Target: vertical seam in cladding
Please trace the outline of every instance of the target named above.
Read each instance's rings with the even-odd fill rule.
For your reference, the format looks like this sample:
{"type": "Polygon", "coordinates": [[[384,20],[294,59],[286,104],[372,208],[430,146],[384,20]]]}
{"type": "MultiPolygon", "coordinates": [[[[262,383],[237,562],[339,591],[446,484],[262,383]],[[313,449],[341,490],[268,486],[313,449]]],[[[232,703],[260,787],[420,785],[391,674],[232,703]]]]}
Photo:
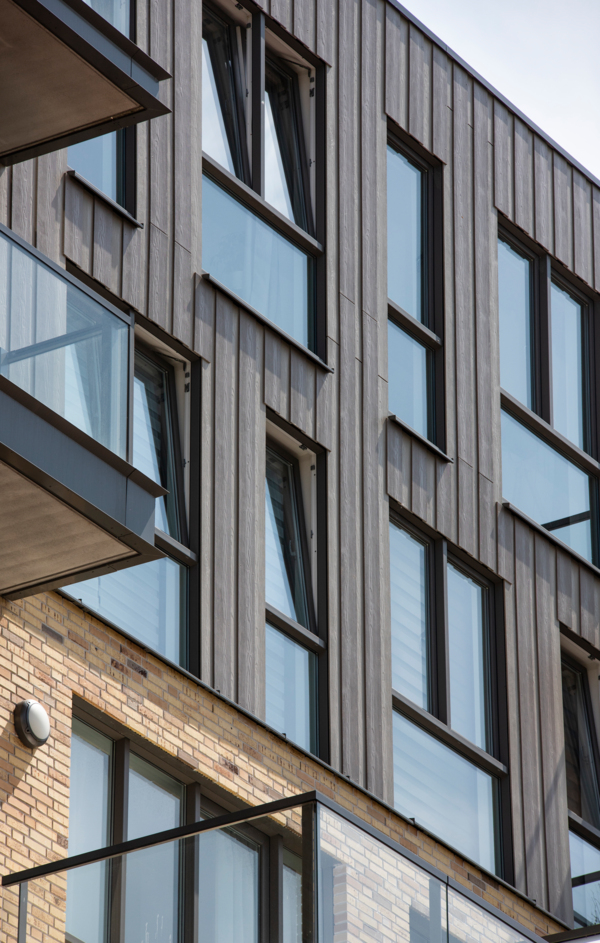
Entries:
{"type": "Polygon", "coordinates": [[[546,809],[544,775],[544,741],[542,735],[543,714],[540,696],[539,647],[538,639],[539,633],[538,592],[537,549],[539,539],[538,535],[533,535],[533,566],[532,570],[534,578],[534,611],[535,615],[533,629],[535,637],[535,664],[536,697],[538,709],[538,728],[537,732],[540,758],[540,781],[539,786],[541,790],[540,826],[540,834],[543,838],[542,860],[543,884],[545,895],[542,905],[546,910],[549,905],[549,894],[546,823],[546,809]]]}

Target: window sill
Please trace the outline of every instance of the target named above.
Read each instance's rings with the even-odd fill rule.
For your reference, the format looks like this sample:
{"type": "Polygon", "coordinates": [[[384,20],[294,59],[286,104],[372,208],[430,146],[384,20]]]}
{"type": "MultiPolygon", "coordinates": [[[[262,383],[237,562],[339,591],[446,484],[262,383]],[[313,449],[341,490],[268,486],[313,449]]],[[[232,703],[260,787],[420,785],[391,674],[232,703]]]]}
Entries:
{"type": "Polygon", "coordinates": [[[295,622],[276,609],[266,603],[266,621],[274,627],[280,629],[304,647],[318,654],[322,653],[327,649],[324,641],[312,632],[295,622]]]}
{"type": "Polygon", "coordinates": [[[398,324],[398,326],[405,330],[414,338],[431,349],[438,350],[442,348],[442,341],[440,337],[433,332],[422,323],[409,314],[389,299],[388,300],[388,316],[398,324]]]}
{"type": "Polygon", "coordinates": [[[501,389],[501,406],[515,418],[520,421],[557,451],[561,453],[578,465],[594,475],[600,477],[600,464],[593,458],[557,431],[544,420],[511,395],[501,389]]]}
{"type": "Polygon", "coordinates": [[[197,563],[197,557],[195,553],[172,537],[159,529],[155,527],[155,546],[174,559],[186,566],[191,567],[197,563]]]}
{"type": "Polygon", "coordinates": [[[143,229],[144,225],[133,216],[122,206],[73,169],[67,169],[67,175],[76,181],[84,188],[108,205],[112,210],[127,220],[130,224],[136,228],[143,229]]]}
{"type": "Polygon", "coordinates": [[[249,208],[253,212],[279,231],[288,239],[308,253],[314,256],[322,255],[324,250],[321,244],[295,223],[279,212],[246,184],[229,172],[203,151],[202,159],[203,171],[249,208]]]}
{"type": "Polygon", "coordinates": [[[202,278],[209,282],[218,290],[229,297],[236,305],[244,310],[280,336],[289,344],[293,346],[301,352],[305,356],[313,361],[321,368],[330,373],[334,373],[334,369],[325,363],[320,357],[273,322],[257,310],[252,307],[243,299],[230,289],[208,273],[203,271],[202,278]]]}
{"type": "Polygon", "coordinates": [[[494,757],[458,734],[431,714],[397,692],[393,691],[392,696],[393,707],[401,713],[458,753],[462,755],[479,767],[498,777],[508,776],[508,770],[506,766],[494,757]]]}
{"type": "Polygon", "coordinates": [[[503,500],[502,505],[505,509],[509,511],[541,535],[546,538],[578,562],[589,568],[596,576],[600,576],[600,569],[596,565],[573,549],[559,538],[532,519],[517,507],[507,501],[503,500]]]}
{"type": "Polygon", "coordinates": [[[438,458],[447,463],[454,463],[454,459],[450,457],[432,442],[423,436],[394,414],[388,413],[388,419],[400,427],[404,431],[433,453],[438,458]]]}

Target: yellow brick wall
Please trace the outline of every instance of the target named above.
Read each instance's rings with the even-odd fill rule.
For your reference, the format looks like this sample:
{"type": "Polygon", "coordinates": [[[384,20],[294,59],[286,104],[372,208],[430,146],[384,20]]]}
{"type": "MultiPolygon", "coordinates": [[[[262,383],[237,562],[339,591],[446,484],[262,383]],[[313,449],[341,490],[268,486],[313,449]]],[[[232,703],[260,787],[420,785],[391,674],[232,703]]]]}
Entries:
{"type": "MultiPolygon", "coordinates": [[[[542,936],[564,928],[529,903],[471,865],[330,770],[300,752],[220,699],[217,695],[161,662],[54,592],[14,602],[0,599],[0,719],[3,726],[0,745],[0,826],[5,839],[0,852],[2,874],[67,856],[71,712],[74,694],[189,767],[192,776],[200,774],[250,806],[317,789],[542,936]],[[21,744],[14,731],[12,710],[24,698],[37,698],[47,709],[51,724],[51,736],[45,745],[32,752],[21,744]]],[[[14,926],[16,911],[16,893],[4,893],[4,918],[14,926]]]]}

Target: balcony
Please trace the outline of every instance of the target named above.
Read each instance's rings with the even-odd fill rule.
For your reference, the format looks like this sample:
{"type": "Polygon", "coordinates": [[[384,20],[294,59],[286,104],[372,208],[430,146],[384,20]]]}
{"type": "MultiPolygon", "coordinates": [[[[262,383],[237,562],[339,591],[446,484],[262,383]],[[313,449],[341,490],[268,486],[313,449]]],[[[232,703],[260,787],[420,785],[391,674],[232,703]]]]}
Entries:
{"type": "Polygon", "coordinates": [[[345,943],[380,940],[440,943],[542,943],[541,938],[319,793],[314,792],[198,822],[3,876],[3,925],[6,940],[60,939],[73,943],[95,943],[101,939],[158,940],[202,939],[206,943],[254,943],[262,939],[345,943]]]}
{"type": "Polygon", "coordinates": [[[0,534],[0,595],[16,598],[162,557],[162,553],[154,548],[154,499],[166,492],[129,463],[130,446],[133,325],[129,317],[84,288],[5,228],[0,226],[0,507],[2,515],[0,534]]]}
{"type": "Polygon", "coordinates": [[[11,164],[167,113],[169,109],[159,101],[159,82],[170,77],[168,73],[120,32],[81,0],[0,0],[0,89],[0,163],[11,164]]]}

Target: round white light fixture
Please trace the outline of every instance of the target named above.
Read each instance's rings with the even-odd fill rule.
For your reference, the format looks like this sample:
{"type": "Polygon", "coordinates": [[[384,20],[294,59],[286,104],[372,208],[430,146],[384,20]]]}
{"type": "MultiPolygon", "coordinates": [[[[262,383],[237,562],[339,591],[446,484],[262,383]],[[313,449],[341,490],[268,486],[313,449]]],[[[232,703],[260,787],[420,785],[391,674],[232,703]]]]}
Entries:
{"type": "Polygon", "coordinates": [[[21,741],[27,746],[35,748],[44,744],[48,739],[50,732],[50,725],[48,716],[43,706],[34,700],[26,700],[19,703],[14,710],[14,721],[16,731],[21,741]]]}

